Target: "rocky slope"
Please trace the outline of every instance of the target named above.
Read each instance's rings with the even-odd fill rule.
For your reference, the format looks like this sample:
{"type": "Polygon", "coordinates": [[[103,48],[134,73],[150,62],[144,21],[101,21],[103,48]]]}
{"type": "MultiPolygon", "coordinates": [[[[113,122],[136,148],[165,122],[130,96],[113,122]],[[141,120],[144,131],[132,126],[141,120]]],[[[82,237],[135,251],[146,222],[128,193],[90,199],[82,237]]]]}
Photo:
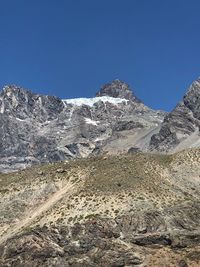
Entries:
{"type": "Polygon", "coordinates": [[[97,97],[88,99],[80,99],[62,100],[56,97],[46,96],[35,94],[25,89],[14,86],[6,86],[0,93],[0,171],[10,171],[25,167],[34,164],[64,160],[106,153],[114,154],[128,151],[132,147],[142,150],[146,150],[148,146],[151,136],[159,131],[159,126],[163,119],[165,113],[160,111],[155,111],[147,107],[136,97],[127,84],[118,80],[116,80],[111,83],[106,85],[97,93],[97,97]]]}
{"type": "Polygon", "coordinates": [[[200,147],[200,80],[196,80],[198,81],[193,82],[186,94],[184,96],[182,101],[177,105],[173,111],[166,115],[160,129],[159,133],[156,134],[151,137],[150,148],[155,151],[166,152],[173,152],[181,150],[185,148],[192,147],[200,147]]]}
{"type": "Polygon", "coordinates": [[[100,156],[46,165],[36,166],[13,173],[0,175],[0,266],[35,266],[57,266],[114,267],[146,266],[151,267],[159,266],[200,267],[200,230],[199,226],[200,216],[200,205],[199,201],[200,185],[200,149],[193,149],[170,155],[160,155],[136,153],[127,155],[115,156],[100,156]]]}

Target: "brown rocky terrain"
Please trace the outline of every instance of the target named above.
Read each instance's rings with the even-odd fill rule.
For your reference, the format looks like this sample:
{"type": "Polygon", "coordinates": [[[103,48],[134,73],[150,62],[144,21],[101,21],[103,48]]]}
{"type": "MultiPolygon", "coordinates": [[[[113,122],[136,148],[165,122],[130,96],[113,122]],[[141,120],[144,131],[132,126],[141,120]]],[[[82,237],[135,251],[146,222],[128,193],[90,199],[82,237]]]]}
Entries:
{"type": "Polygon", "coordinates": [[[200,204],[199,200],[200,186],[200,149],[191,149],[170,155],[160,155],[137,153],[114,156],[103,155],[101,156],[35,166],[17,172],[0,175],[0,266],[26,267],[39,266],[52,266],[63,267],[67,266],[82,267],[138,266],[143,267],[167,266],[192,267],[200,266],[200,204]]]}

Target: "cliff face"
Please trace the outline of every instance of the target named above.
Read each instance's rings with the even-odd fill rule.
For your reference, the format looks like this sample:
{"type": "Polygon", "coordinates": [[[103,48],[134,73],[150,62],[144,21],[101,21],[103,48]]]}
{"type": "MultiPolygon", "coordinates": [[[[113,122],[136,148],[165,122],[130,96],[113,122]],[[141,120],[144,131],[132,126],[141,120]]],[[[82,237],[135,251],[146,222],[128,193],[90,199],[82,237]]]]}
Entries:
{"type": "Polygon", "coordinates": [[[64,160],[80,157],[85,157],[105,152],[111,153],[126,152],[132,147],[136,146],[140,150],[146,149],[149,138],[149,133],[153,131],[157,132],[158,126],[163,119],[164,113],[162,112],[151,110],[135,97],[128,85],[117,80],[105,86],[97,93],[98,97],[87,99],[80,99],[62,100],[56,97],[39,95],[15,86],[8,86],[3,89],[0,94],[0,171],[9,171],[13,170],[34,164],[64,160]],[[144,142],[140,142],[141,138],[148,141],[144,142]],[[143,138],[145,134],[148,138],[143,138]]]}
{"type": "Polygon", "coordinates": [[[173,111],[166,115],[160,129],[159,133],[152,136],[150,146],[153,150],[165,152],[169,151],[173,152],[174,151],[179,150],[190,147],[195,147],[200,145],[200,137],[199,133],[200,121],[200,80],[196,80],[198,81],[193,82],[187,92],[184,96],[182,101],[177,105],[173,111]]]}

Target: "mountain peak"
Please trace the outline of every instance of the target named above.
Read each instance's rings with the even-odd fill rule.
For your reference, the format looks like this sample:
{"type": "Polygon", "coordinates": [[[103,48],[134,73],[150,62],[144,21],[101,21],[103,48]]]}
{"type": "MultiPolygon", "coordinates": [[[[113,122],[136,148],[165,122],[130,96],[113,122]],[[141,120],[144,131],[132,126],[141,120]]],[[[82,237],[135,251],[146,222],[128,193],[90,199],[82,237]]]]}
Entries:
{"type": "Polygon", "coordinates": [[[155,134],[151,137],[150,147],[155,150],[164,151],[170,151],[170,150],[174,152],[186,148],[194,146],[199,147],[199,140],[200,118],[200,79],[197,79],[192,83],[181,101],[177,105],[170,113],[166,115],[160,129],[159,133],[155,134]]]}
{"type": "Polygon", "coordinates": [[[12,95],[17,95],[15,96],[23,95],[32,94],[30,95],[34,94],[30,91],[19,86],[13,85],[7,85],[3,87],[2,91],[0,91],[0,95],[7,97],[11,96],[12,95]]]}
{"type": "Polygon", "coordinates": [[[36,94],[31,91],[15,85],[8,85],[4,86],[2,91],[0,91],[0,113],[15,117],[16,115],[19,119],[36,118],[37,116],[37,120],[40,121],[50,120],[57,117],[59,113],[63,110],[64,106],[63,102],[58,98],[53,96],[44,95],[36,94]]]}
{"type": "Polygon", "coordinates": [[[199,79],[195,81],[194,81],[186,93],[183,98],[184,105],[191,111],[192,111],[193,115],[196,119],[200,120],[200,79],[199,79]]]}
{"type": "Polygon", "coordinates": [[[191,84],[191,85],[184,96],[184,99],[191,95],[195,96],[199,96],[200,94],[200,78],[196,80],[191,84]]]}
{"type": "Polygon", "coordinates": [[[126,83],[118,79],[117,79],[115,80],[114,80],[110,83],[105,84],[96,95],[98,97],[104,96],[108,96],[116,98],[122,98],[130,100],[136,102],[141,102],[134,94],[129,85],[126,83]]]}

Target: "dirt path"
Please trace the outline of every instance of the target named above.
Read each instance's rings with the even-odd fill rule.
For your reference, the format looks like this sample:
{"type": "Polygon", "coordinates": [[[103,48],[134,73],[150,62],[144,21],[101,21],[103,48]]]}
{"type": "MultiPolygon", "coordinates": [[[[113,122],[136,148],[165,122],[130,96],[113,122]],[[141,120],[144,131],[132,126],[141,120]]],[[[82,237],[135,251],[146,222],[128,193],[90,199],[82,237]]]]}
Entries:
{"type": "Polygon", "coordinates": [[[31,224],[35,219],[48,210],[56,203],[66,194],[71,192],[74,186],[72,183],[69,183],[52,195],[46,202],[42,204],[35,210],[33,212],[30,216],[21,221],[10,229],[5,234],[0,237],[0,243],[2,243],[8,239],[12,237],[16,234],[22,230],[22,228],[27,226],[31,224]]]}

